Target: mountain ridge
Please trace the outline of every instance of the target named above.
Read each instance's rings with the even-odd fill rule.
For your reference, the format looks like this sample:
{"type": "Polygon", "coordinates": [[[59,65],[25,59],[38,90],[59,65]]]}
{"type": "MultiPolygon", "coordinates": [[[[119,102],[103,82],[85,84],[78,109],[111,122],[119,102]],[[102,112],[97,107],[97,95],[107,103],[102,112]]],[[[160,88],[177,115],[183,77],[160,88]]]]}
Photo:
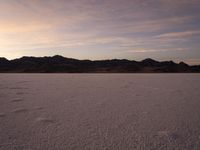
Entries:
{"type": "Polygon", "coordinates": [[[191,66],[183,62],[177,63],[170,61],[157,61],[153,59],[149,58],[139,61],[124,59],[118,59],[96,60],[80,60],[72,58],[67,58],[60,55],[56,55],[54,56],[37,57],[29,56],[24,56],[20,58],[9,60],[3,57],[0,57],[0,72],[3,73],[200,73],[200,65],[191,66]]]}

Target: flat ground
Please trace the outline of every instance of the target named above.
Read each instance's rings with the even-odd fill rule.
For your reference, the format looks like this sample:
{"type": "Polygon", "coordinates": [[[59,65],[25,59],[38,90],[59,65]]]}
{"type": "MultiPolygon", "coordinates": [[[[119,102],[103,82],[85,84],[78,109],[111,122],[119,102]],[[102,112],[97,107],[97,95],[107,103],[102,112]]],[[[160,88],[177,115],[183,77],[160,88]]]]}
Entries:
{"type": "Polygon", "coordinates": [[[0,74],[0,150],[135,150],[155,150],[159,149],[166,150],[199,150],[200,146],[200,74],[0,74]]]}

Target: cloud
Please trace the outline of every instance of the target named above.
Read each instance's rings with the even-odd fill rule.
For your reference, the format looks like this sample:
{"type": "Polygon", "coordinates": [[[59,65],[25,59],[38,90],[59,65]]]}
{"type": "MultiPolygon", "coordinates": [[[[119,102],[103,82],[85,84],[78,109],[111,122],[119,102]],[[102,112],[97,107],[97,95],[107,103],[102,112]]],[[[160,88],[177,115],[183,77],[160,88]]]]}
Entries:
{"type": "MultiPolygon", "coordinates": [[[[159,53],[170,51],[178,51],[179,48],[190,49],[191,54],[193,47],[189,47],[184,43],[194,44],[194,37],[199,39],[199,27],[198,20],[200,19],[197,7],[199,6],[199,0],[172,0],[99,0],[45,0],[2,0],[0,3],[0,55],[4,55],[6,51],[13,52],[13,56],[10,52],[10,57],[14,57],[14,53],[21,54],[29,53],[31,54],[38,50],[42,54],[49,54],[49,49],[55,49],[55,51],[62,48],[67,54],[78,54],[73,51],[79,51],[82,55],[85,51],[93,53],[87,57],[91,58],[95,57],[95,51],[99,58],[110,54],[107,53],[121,52],[122,56],[127,51],[134,49],[133,53],[141,53],[146,58],[145,52],[155,52],[159,53]]],[[[161,57],[166,57],[165,55],[161,55],[161,57]]]]}
{"type": "Polygon", "coordinates": [[[131,50],[123,51],[126,53],[148,53],[161,52],[176,51],[185,51],[188,49],[182,48],[167,48],[153,49],[145,49],[137,48],[139,49],[131,50]]]}
{"type": "Polygon", "coordinates": [[[200,35],[200,30],[196,30],[192,31],[188,31],[178,32],[174,32],[162,34],[157,36],[159,38],[184,38],[191,37],[196,35],[200,35]]]}
{"type": "Polygon", "coordinates": [[[185,62],[192,65],[199,65],[200,63],[200,58],[189,58],[191,59],[186,59],[185,62]]]}

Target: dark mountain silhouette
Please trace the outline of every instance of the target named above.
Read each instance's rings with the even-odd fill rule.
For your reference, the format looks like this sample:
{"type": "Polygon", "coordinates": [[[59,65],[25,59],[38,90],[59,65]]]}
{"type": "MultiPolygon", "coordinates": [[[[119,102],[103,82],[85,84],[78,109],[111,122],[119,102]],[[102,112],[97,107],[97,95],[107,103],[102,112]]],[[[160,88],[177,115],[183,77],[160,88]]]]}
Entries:
{"type": "Polygon", "coordinates": [[[10,60],[10,61],[5,58],[0,58],[0,72],[3,73],[9,72],[18,73],[188,73],[192,72],[196,73],[200,73],[200,65],[192,66],[187,65],[183,62],[178,63],[178,64],[172,61],[165,61],[161,62],[148,58],[142,61],[136,61],[123,59],[101,60],[96,61],[86,60],[79,60],[70,58],[66,58],[58,55],[51,57],[23,57],[18,59],[10,60]]]}

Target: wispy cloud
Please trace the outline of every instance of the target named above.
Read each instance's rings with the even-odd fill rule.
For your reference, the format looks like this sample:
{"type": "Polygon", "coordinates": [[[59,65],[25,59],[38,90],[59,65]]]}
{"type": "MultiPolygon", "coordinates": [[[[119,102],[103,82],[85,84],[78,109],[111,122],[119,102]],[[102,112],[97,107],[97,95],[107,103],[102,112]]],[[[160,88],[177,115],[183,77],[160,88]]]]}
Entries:
{"type": "Polygon", "coordinates": [[[182,48],[168,48],[154,49],[143,49],[137,48],[139,49],[131,50],[127,50],[123,52],[130,53],[148,53],[161,52],[176,51],[185,51],[188,49],[182,48]]]}
{"type": "Polygon", "coordinates": [[[186,38],[191,37],[196,35],[200,35],[200,30],[196,30],[192,31],[188,31],[178,32],[174,32],[162,34],[157,36],[159,38],[186,38]]]}
{"type": "Polygon", "coordinates": [[[189,64],[194,65],[200,64],[200,59],[198,58],[191,58],[184,61],[189,64]]]}
{"type": "Polygon", "coordinates": [[[194,46],[189,47],[188,45],[196,45],[198,48],[198,43],[194,41],[200,39],[199,9],[200,1],[198,0],[150,0],[111,0],[107,1],[85,0],[30,0],[2,0],[0,3],[0,55],[12,58],[20,54],[34,54],[37,52],[38,55],[48,54],[50,49],[55,49],[50,52],[55,54],[61,48],[64,55],[70,54],[78,58],[83,57],[84,51],[88,54],[87,58],[104,58],[109,55],[108,53],[120,52],[120,57],[126,57],[128,49],[139,55],[132,57],[143,58],[148,57],[146,53],[160,53],[159,58],[163,59],[167,57],[163,52],[167,52],[174,53],[177,57],[181,57],[176,52],[182,49],[187,49],[187,55],[189,51],[191,56],[198,52],[194,50],[194,46]]]}

